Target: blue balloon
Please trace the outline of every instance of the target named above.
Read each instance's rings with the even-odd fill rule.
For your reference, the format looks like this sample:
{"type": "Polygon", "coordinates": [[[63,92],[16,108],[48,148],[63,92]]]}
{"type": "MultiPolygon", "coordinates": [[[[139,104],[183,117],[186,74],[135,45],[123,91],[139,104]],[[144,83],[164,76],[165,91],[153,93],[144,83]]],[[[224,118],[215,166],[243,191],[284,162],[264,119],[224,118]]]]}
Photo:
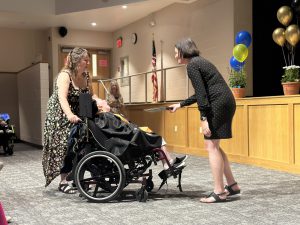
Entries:
{"type": "Polygon", "coordinates": [[[235,58],[233,55],[230,60],[230,64],[231,68],[238,72],[242,69],[245,64],[245,62],[246,61],[240,62],[236,59],[235,58]]]}
{"type": "Polygon", "coordinates": [[[242,44],[246,45],[247,49],[250,45],[252,40],[250,33],[246,31],[241,31],[237,33],[236,38],[236,40],[235,38],[237,44],[242,44]]]}

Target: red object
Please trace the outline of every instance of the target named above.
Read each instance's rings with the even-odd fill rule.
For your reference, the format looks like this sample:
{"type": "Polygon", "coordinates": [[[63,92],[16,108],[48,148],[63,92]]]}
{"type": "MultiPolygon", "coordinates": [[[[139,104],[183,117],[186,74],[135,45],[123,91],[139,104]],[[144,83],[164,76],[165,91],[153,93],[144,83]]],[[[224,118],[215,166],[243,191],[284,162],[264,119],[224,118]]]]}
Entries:
{"type": "Polygon", "coordinates": [[[158,102],[158,85],[156,69],[156,51],[155,42],[153,38],[152,45],[152,76],[153,92],[153,102],[158,102]]]}
{"type": "Polygon", "coordinates": [[[117,48],[121,48],[122,46],[122,37],[119,37],[116,42],[117,46],[117,48]]]}
{"type": "Polygon", "coordinates": [[[99,62],[99,66],[102,67],[107,67],[108,65],[108,60],[106,59],[100,59],[99,62]]]}
{"type": "Polygon", "coordinates": [[[7,225],[6,217],[1,203],[0,201],[0,225],[7,225]]]}

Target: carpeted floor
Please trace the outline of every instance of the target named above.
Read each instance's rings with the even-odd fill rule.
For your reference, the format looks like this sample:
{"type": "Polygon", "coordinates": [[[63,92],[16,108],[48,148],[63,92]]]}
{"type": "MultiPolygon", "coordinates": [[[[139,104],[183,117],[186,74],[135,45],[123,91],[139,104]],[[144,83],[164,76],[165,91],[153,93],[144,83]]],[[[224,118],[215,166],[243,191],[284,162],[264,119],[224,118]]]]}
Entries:
{"type": "MultiPolygon", "coordinates": [[[[118,201],[110,203],[90,203],[76,195],[67,195],[57,191],[58,179],[54,180],[50,187],[44,188],[45,181],[42,173],[41,158],[41,149],[37,149],[27,145],[20,143],[15,146],[13,157],[0,155],[0,159],[5,165],[0,174],[0,200],[4,207],[6,214],[12,217],[12,225],[81,225],[85,224],[94,225],[108,224],[117,225],[138,224],[153,225],[214,224],[245,224],[249,225],[266,224],[300,224],[300,176],[251,166],[233,163],[232,168],[238,182],[242,189],[242,195],[225,203],[211,204],[204,204],[199,202],[199,198],[212,190],[212,180],[207,158],[191,156],[186,160],[187,166],[183,172],[182,182],[183,192],[179,192],[177,186],[177,180],[169,179],[168,186],[164,186],[160,192],[151,194],[148,201],[144,203],[136,201],[133,193],[141,186],[137,184],[131,184],[125,188],[122,196],[118,201]]],[[[155,192],[161,180],[157,175],[161,169],[161,165],[152,166],[154,174],[155,192]]]]}

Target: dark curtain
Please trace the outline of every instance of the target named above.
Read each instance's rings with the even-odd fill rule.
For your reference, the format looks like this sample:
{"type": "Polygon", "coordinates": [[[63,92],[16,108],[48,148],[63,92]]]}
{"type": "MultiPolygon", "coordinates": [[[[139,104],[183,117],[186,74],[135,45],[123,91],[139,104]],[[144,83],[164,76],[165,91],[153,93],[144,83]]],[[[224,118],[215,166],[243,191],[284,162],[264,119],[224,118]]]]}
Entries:
{"type": "MultiPolygon", "coordinates": [[[[280,79],[283,73],[283,68],[285,65],[281,47],[274,42],[272,38],[272,33],[277,27],[287,28],[279,22],[277,18],[277,11],[282,5],[291,6],[292,0],[275,0],[269,1],[253,0],[253,43],[253,94],[255,97],[260,96],[270,96],[283,95],[283,92],[280,79]]],[[[300,42],[296,48],[295,65],[300,65],[300,52],[299,48],[300,42]]],[[[294,14],[292,22],[289,24],[297,24],[297,16],[294,14]]]]}

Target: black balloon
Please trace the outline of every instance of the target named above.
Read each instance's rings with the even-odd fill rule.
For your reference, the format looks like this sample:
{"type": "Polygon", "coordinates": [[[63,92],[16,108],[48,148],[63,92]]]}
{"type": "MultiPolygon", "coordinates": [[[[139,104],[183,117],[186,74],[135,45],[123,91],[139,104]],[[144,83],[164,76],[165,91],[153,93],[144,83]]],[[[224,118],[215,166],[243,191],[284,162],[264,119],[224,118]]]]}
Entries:
{"type": "Polygon", "coordinates": [[[291,6],[298,16],[300,15],[300,0],[292,0],[291,6]]]}

